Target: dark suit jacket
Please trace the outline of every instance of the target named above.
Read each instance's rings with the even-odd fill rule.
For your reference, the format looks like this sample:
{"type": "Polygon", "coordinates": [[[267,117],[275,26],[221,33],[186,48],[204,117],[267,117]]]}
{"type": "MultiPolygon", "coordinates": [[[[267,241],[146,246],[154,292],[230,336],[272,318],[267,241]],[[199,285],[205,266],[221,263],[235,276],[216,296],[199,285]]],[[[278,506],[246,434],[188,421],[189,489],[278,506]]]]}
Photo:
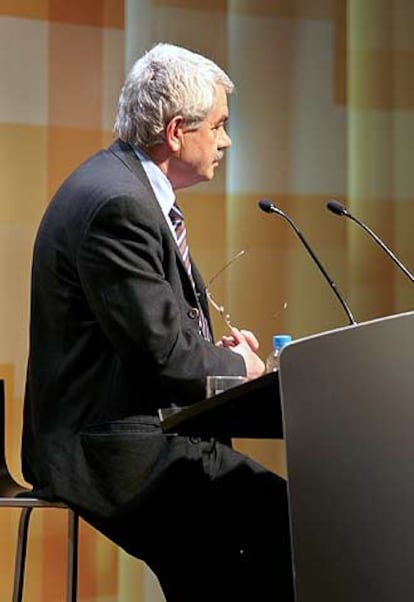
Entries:
{"type": "MultiPolygon", "coordinates": [[[[41,222],[35,242],[32,273],[30,344],[24,412],[22,455],[24,475],[42,497],[63,499],[97,526],[114,525],[120,516],[142,517],[142,504],[149,506],[169,479],[185,479],[192,460],[201,458],[197,446],[185,438],[164,436],[160,429],[156,409],[174,404],[187,405],[204,397],[206,374],[245,374],[244,362],[239,355],[203,340],[198,331],[197,298],[181,260],[180,253],[139,160],[129,145],[117,141],[108,149],[98,152],[70,175],[53,198],[41,222]]],[[[204,310],[208,314],[201,278],[194,265],[194,276],[204,310]]],[[[118,542],[117,531],[105,530],[118,542]]]]}

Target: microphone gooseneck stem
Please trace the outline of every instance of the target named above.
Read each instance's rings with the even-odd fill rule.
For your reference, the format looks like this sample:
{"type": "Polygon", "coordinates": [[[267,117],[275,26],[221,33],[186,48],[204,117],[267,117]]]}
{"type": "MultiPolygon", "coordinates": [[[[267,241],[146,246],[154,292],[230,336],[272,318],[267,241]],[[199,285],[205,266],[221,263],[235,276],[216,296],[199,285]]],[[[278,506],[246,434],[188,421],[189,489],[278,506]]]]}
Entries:
{"type": "Polygon", "coordinates": [[[402,263],[396,256],[385,244],[376,233],[371,230],[367,225],[350,213],[342,203],[335,199],[332,199],[327,202],[326,207],[333,213],[342,217],[344,216],[350,219],[356,223],[372,237],[375,242],[379,245],[401,270],[409,279],[412,282],[414,282],[414,276],[402,263]]]}
{"type": "Polygon", "coordinates": [[[410,280],[412,282],[414,282],[414,277],[411,273],[401,262],[389,248],[385,244],[379,237],[375,232],[374,232],[365,224],[348,212],[344,213],[344,215],[356,223],[364,229],[376,242],[389,256],[394,262],[410,280]]]}
{"type": "Polygon", "coordinates": [[[259,203],[260,208],[264,211],[275,213],[282,217],[288,222],[302,242],[324,276],[340,303],[347,315],[350,324],[353,325],[357,324],[350,309],[339,291],[336,285],[330,277],[302,233],[291,218],[281,210],[271,203],[259,203]]]}

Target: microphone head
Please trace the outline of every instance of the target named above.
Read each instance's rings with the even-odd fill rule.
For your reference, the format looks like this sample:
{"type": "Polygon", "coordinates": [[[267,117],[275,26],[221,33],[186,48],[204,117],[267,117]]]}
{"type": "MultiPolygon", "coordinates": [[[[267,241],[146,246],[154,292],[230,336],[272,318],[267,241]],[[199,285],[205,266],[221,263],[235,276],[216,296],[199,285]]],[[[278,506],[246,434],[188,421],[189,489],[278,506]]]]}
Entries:
{"type": "Polygon", "coordinates": [[[340,216],[349,215],[348,211],[347,210],[344,205],[341,204],[338,200],[332,199],[327,202],[326,207],[332,212],[340,216]]]}
{"type": "Polygon", "coordinates": [[[272,202],[267,199],[261,199],[258,203],[259,208],[263,211],[269,213],[270,213],[273,211],[274,207],[272,203],[272,202]]]}

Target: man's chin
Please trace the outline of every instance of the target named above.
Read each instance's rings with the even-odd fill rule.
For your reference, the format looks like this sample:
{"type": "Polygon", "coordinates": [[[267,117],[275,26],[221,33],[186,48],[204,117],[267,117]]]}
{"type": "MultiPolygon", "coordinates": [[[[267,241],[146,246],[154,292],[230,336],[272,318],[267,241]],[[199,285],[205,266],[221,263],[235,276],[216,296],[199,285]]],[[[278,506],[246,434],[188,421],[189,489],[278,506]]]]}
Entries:
{"type": "Polygon", "coordinates": [[[193,174],[193,178],[188,178],[186,182],[181,182],[178,188],[185,188],[199,184],[203,182],[207,182],[213,180],[215,174],[215,170],[213,166],[211,169],[207,171],[202,173],[198,172],[197,174],[193,174]]]}
{"type": "Polygon", "coordinates": [[[215,174],[215,170],[217,166],[218,168],[218,163],[216,164],[214,164],[210,170],[205,174],[204,175],[204,180],[206,181],[210,181],[214,178],[215,174]]]}
{"type": "Polygon", "coordinates": [[[206,173],[198,174],[197,178],[196,179],[193,183],[193,185],[203,183],[201,182],[206,182],[211,181],[214,177],[215,173],[214,169],[211,169],[210,171],[206,173]]]}

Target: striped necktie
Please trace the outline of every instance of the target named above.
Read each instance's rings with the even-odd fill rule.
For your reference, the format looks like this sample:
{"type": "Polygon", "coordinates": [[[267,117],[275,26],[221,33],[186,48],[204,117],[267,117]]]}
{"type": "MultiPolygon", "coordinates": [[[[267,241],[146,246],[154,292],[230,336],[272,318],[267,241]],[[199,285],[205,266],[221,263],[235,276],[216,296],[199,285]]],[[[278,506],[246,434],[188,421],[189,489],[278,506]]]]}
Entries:
{"type": "Polygon", "coordinates": [[[171,209],[169,215],[171,221],[174,227],[175,232],[178,246],[185,266],[191,278],[191,265],[189,253],[189,247],[187,242],[185,222],[184,221],[184,216],[177,204],[174,204],[171,209]]]}
{"type": "MultiPolygon", "coordinates": [[[[191,264],[189,250],[186,233],[186,228],[184,220],[184,216],[181,210],[176,203],[172,207],[169,213],[169,216],[175,231],[177,243],[185,266],[192,283],[195,291],[195,285],[191,269],[191,264]]],[[[199,324],[200,332],[205,339],[211,341],[212,339],[212,335],[206,318],[200,304],[199,307],[199,324]]]]}

